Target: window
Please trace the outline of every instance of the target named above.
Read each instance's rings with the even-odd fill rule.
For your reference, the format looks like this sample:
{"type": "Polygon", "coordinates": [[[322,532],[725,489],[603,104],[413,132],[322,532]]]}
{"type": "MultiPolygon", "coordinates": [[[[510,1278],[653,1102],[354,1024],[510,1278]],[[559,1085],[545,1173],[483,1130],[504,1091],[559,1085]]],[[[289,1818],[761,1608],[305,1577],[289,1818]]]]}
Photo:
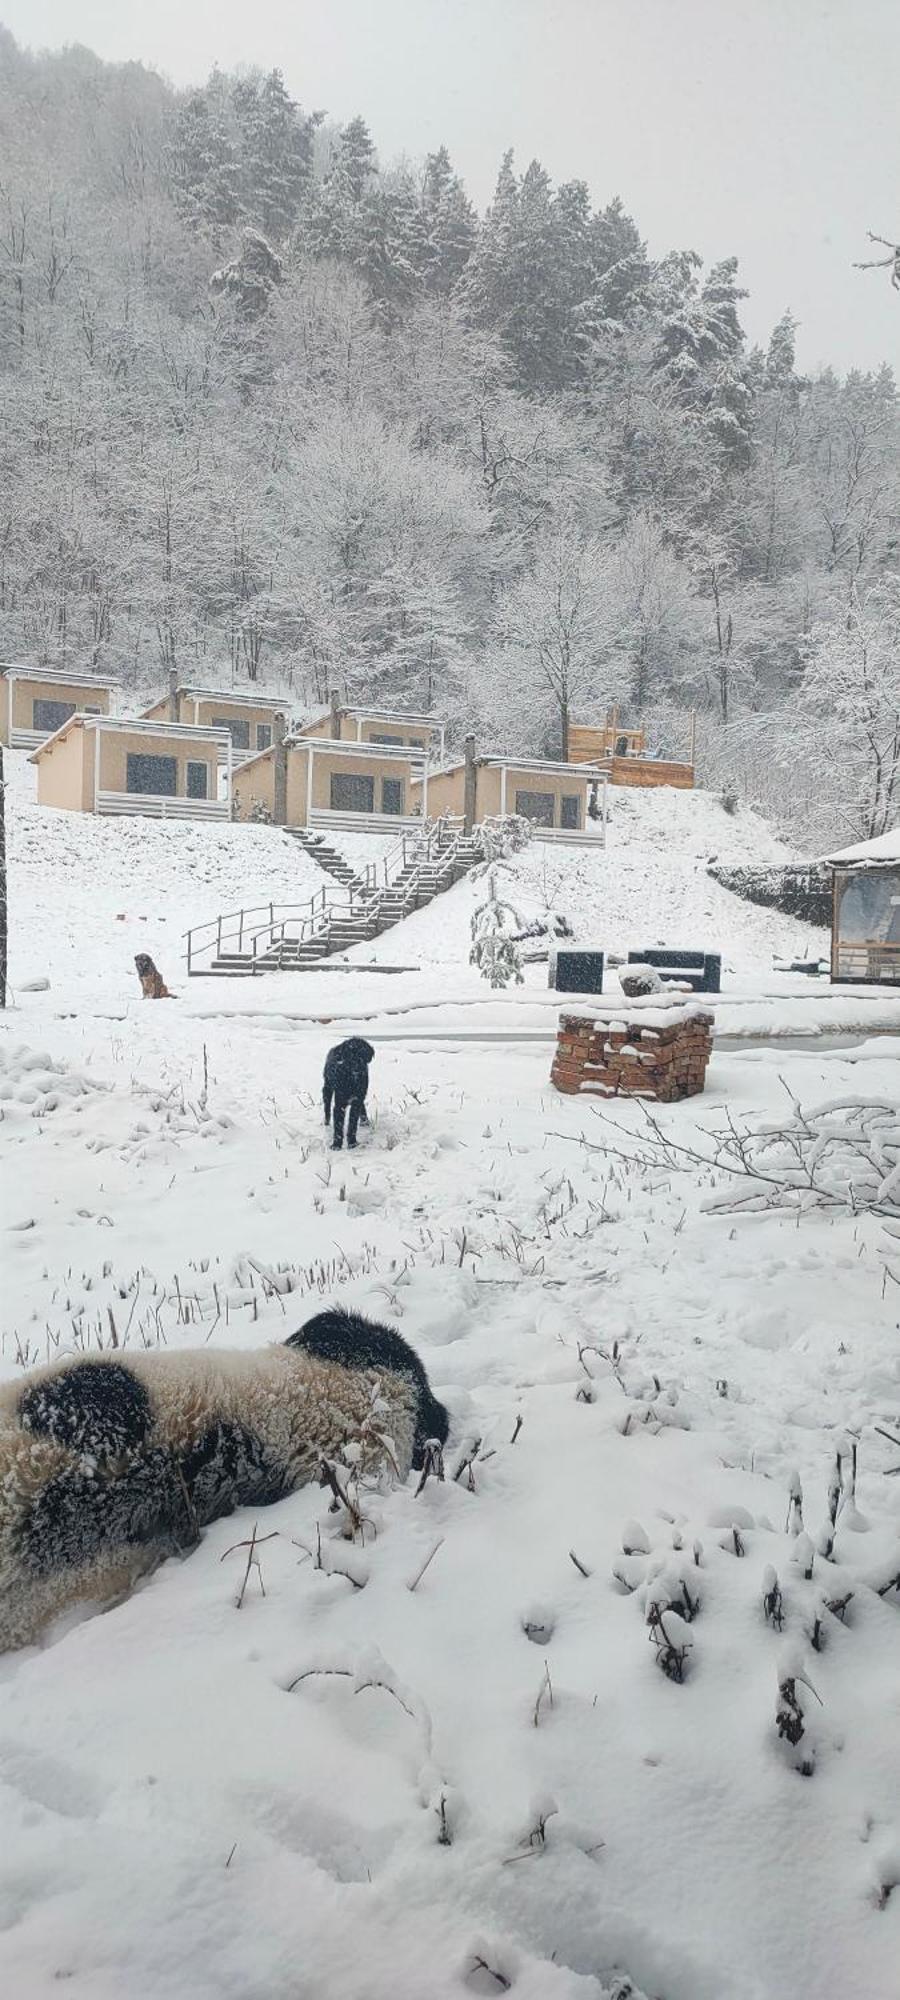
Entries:
{"type": "Polygon", "coordinates": [[[262,751],[271,747],[273,733],[271,724],[257,723],[256,728],[256,746],[258,751],[262,751]]]}
{"type": "Polygon", "coordinates": [[[333,773],[330,780],[330,804],[331,810],[370,813],[374,810],[374,778],[370,776],[342,773],[333,773]]]}
{"type": "Polygon", "coordinates": [[[143,753],[128,753],[126,761],[126,791],[133,794],[177,797],[177,763],[174,757],[148,755],[143,753]]]}
{"type": "Polygon", "coordinates": [[[563,795],[561,799],[561,807],[560,826],[564,829],[579,829],[581,825],[581,798],[577,795],[563,795]]]}
{"type": "Polygon", "coordinates": [[[404,747],[404,738],[399,735],[373,733],[368,740],[373,744],[396,747],[404,747]]]}
{"type": "Polygon", "coordinates": [[[35,699],[33,703],[33,728],[51,734],[61,727],[76,711],[77,703],[47,699],[35,699]]]}
{"type": "Polygon", "coordinates": [[[228,730],[231,736],[232,744],[235,749],[250,750],[250,725],[249,720],[213,716],[212,721],[212,726],[228,730]]]}
{"type": "Polygon", "coordinates": [[[208,767],[205,762],[195,761],[187,761],[187,797],[191,799],[204,800],[208,798],[208,767]]]}
{"type": "Polygon", "coordinates": [[[383,779],[381,791],[381,808],[383,813],[388,814],[402,815],[404,804],[404,789],[402,780],[396,779],[383,779]]]}
{"type": "Polygon", "coordinates": [[[553,793],[516,790],[516,813],[536,824],[553,828],[555,799],[553,793]]]}
{"type": "Polygon", "coordinates": [[[102,712],[100,708],[96,706],[85,705],[82,712],[88,715],[100,715],[102,712]]]}

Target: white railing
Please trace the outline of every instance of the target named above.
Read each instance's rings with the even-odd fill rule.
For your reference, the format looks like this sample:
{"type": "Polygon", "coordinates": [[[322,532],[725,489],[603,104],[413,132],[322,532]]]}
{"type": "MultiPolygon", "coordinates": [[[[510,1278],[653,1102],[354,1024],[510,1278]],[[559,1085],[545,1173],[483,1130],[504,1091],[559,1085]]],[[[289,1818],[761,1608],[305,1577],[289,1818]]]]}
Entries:
{"type": "Polygon", "coordinates": [[[98,813],[150,816],[160,818],[230,820],[229,800],[203,799],[99,790],[96,795],[96,809],[98,813]]]}
{"type": "Polygon", "coordinates": [[[531,822],[531,836],[533,840],[554,842],[564,844],[593,845],[606,846],[606,830],[604,822],[588,820],[583,827],[576,828],[547,827],[531,822]]]}
{"type": "Polygon", "coordinates": [[[400,830],[409,831],[422,830],[423,822],[420,816],[313,808],[308,814],[308,824],[311,829],[380,834],[400,830]]]}
{"type": "Polygon", "coordinates": [[[29,729],[15,726],[10,733],[10,747],[16,749],[26,749],[30,751],[47,741],[48,737],[54,731],[29,729]]]}

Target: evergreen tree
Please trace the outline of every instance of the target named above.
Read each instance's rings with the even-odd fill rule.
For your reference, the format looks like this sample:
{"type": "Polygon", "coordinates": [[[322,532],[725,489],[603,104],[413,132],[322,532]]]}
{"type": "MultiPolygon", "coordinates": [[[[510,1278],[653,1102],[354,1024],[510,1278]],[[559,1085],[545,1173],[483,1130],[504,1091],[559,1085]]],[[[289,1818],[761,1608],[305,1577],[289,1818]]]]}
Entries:
{"type": "Polygon", "coordinates": [[[235,80],[231,100],[238,137],[243,212],[250,222],[275,243],[285,240],[295,224],[310,171],[313,128],[287,93],[280,70],[275,69],[265,76],[255,75],[235,80]]]}

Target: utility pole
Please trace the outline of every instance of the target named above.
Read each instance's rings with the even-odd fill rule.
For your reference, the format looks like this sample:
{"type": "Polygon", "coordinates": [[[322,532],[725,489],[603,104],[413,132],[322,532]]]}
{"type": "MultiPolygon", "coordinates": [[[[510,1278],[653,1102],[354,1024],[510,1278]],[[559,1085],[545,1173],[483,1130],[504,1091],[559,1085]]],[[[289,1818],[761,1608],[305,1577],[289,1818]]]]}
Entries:
{"type": "Polygon", "coordinates": [[[477,764],[475,752],[475,735],[468,735],[465,739],[464,753],[465,757],[464,790],[464,833],[468,836],[473,833],[477,803],[477,764]]]}
{"type": "Polygon", "coordinates": [[[5,823],[5,778],[2,746],[0,746],[0,1009],[5,1008],[7,991],[8,934],[8,913],[5,823]]]}
{"type": "Polygon", "coordinates": [[[341,741],[342,713],[339,697],[336,692],[332,692],[330,699],[331,723],[330,728],[332,740],[341,741]]]}
{"type": "Polygon", "coordinates": [[[287,824],[287,766],[286,721],[284,712],[277,712],[273,719],[273,758],[274,774],[273,797],[273,823],[282,826],[287,824]]]}

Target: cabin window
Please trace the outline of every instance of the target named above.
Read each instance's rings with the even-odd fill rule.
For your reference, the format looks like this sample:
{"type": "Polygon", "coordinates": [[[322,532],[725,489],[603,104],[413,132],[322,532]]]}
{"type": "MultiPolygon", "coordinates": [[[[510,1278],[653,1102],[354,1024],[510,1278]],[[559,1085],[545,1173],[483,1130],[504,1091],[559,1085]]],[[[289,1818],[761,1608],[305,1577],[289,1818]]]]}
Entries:
{"type": "Polygon", "coordinates": [[[381,807],[383,814],[402,815],[404,807],[403,788],[403,780],[386,778],[382,780],[381,797],[381,807]]]}
{"type": "Polygon", "coordinates": [[[330,780],[330,806],[333,811],[370,813],[374,811],[374,777],[359,774],[333,773],[330,780]]]}
{"type": "Polygon", "coordinates": [[[213,716],[212,725],[217,728],[225,729],[230,733],[233,747],[242,750],[250,750],[250,725],[249,720],[213,716]]]}
{"type": "Polygon", "coordinates": [[[517,814],[538,825],[552,828],[554,824],[555,795],[551,792],[542,792],[517,790],[515,810],[517,814]]]}
{"type": "Polygon", "coordinates": [[[48,736],[61,728],[76,711],[77,703],[48,699],[35,699],[33,703],[33,729],[45,732],[48,736]]]}
{"type": "Polygon", "coordinates": [[[161,796],[177,797],[177,760],[173,757],[149,755],[145,753],[128,753],[126,761],[126,789],[128,793],[161,796]]]}
{"type": "Polygon", "coordinates": [[[190,760],[187,764],[187,795],[188,799],[205,800],[209,797],[208,786],[209,777],[208,765],[204,762],[190,760]]]}
{"type": "Polygon", "coordinates": [[[394,747],[404,747],[404,739],[401,735],[376,733],[370,735],[369,741],[374,745],[378,745],[394,747]]]}
{"type": "Polygon", "coordinates": [[[258,751],[268,750],[272,743],[272,724],[258,723],[256,727],[256,746],[258,751]]]}
{"type": "Polygon", "coordinates": [[[581,800],[578,794],[573,795],[563,795],[561,799],[561,808],[560,825],[562,829],[577,830],[581,825],[581,800]]]}

